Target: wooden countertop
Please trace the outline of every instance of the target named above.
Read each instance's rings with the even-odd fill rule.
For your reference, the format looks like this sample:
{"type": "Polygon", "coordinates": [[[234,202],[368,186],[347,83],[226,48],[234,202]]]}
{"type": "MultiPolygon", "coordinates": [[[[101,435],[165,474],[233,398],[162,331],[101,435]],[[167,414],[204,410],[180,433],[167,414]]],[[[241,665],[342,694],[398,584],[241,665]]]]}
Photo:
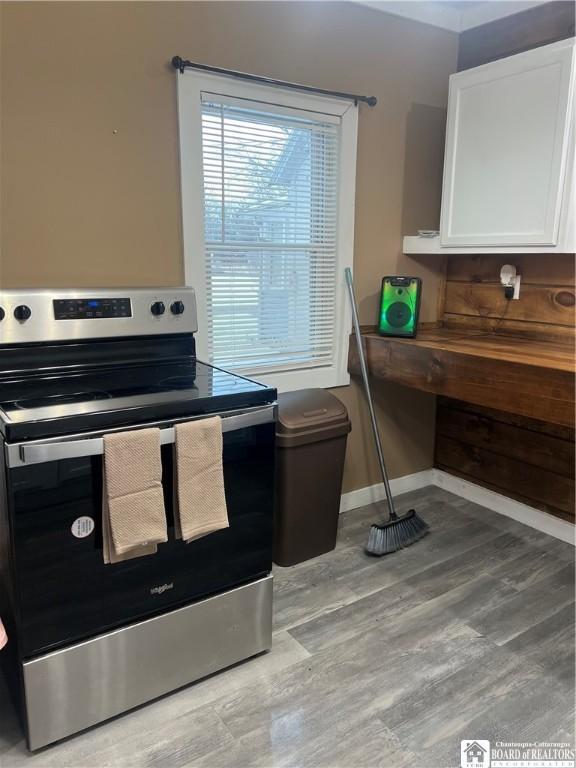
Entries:
{"type": "MultiPolygon", "coordinates": [[[[368,367],[372,376],[433,393],[538,419],[572,427],[574,423],[575,360],[573,346],[556,342],[535,340],[520,336],[439,328],[421,330],[416,339],[403,339],[381,336],[371,331],[362,333],[366,351],[368,367]]],[[[349,360],[349,369],[352,374],[360,374],[355,338],[351,337],[349,360]]]]}

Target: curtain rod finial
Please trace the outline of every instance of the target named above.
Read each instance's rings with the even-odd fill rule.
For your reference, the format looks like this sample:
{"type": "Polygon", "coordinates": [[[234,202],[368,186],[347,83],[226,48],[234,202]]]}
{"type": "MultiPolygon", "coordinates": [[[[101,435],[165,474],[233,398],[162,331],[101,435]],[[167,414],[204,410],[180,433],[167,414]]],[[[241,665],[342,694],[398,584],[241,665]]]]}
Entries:
{"type": "Polygon", "coordinates": [[[376,106],[377,102],[377,98],[375,96],[371,96],[366,99],[366,103],[371,107],[372,107],[376,106]]]}
{"type": "Polygon", "coordinates": [[[174,56],[171,61],[171,63],[174,69],[178,69],[182,75],[184,73],[185,69],[184,63],[183,59],[179,56],[174,56]]]}

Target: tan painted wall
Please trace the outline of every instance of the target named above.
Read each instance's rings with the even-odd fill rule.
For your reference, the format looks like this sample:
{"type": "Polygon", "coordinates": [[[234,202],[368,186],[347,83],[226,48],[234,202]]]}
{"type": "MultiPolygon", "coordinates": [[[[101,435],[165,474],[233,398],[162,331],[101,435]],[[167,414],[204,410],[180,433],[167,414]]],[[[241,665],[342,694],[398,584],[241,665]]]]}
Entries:
{"type": "MultiPolygon", "coordinates": [[[[377,95],[376,109],[360,108],[356,218],[355,271],[362,323],[374,323],[379,280],[386,273],[416,273],[425,279],[422,320],[435,320],[440,266],[432,261],[401,256],[401,234],[438,224],[443,124],[449,74],[456,69],[457,38],[455,34],[345,2],[62,2],[2,3],[1,223],[0,284],[4,287],[154,285],[174,285],[183,281],[175,77],[167,63],[174,53],[206,63],[324,87],[377,95]]],[[[393,477],[433,466],[434,401],[426,394],[378,384],[376,392],[393,477]]],[[[357,386],[336,390],[350,408],[354,429],[349,442],[345,489],[362,487],[378,480],[365,412],[357,386]]]]}

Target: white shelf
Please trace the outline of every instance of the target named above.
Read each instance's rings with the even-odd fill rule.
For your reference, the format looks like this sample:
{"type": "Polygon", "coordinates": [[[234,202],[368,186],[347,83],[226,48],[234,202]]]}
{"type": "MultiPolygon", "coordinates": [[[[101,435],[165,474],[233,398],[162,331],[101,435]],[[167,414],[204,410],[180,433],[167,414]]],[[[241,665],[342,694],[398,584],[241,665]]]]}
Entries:
{"type": "Polygon", "coordinates": [[[440,245],[440,237],[429,238],[417,236],[404,236],[403,241],[403,254],[465,255],[480,254],[523,254],[534,253],[538,254],[551,253],[574,253],[574,245],[563,248],[558,247],[534,246],[510,247],[501,246],[481,247],[460,246],[456,247],[444,247],[440,245]]]}

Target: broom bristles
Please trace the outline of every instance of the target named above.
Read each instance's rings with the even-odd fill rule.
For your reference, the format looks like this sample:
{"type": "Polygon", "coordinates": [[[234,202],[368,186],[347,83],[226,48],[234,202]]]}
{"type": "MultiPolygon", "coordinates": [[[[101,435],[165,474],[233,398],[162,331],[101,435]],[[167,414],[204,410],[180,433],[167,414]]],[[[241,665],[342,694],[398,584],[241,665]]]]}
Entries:
{"type": "Polygon", "coordinates": [[[381,525],[377,524],[372,525],[369,534],[366,550],[367,554],[375,556],[380,556],[394,552],[411,545],[427,534],[429,530],[428,524],[418,516],[415,510],[411,510],[404,516],[381,525]]]}

